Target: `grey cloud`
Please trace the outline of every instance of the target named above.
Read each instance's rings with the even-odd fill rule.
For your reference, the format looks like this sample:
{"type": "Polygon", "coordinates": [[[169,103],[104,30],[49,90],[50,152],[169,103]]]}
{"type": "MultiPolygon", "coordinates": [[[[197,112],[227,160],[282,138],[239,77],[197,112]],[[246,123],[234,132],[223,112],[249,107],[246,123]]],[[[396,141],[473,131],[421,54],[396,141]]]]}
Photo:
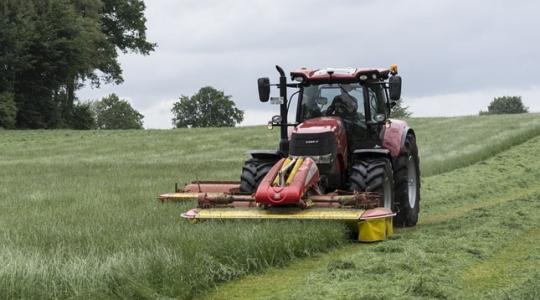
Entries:
{"type": "Polygon", "coordinates": [[[535,70],[540,65],[538,33],[540,22],[536,16],[540,6],[537,1],[430,1],[426,0],[404,1],[159,1],[147,1],[148,37],[159,44],[157,51],[148,57],[130,55],[122,56],[126,82],[120,86],[108,86],[98,90],[84,89],[79,98],[95,98],[113,91],[132,100],[135,106],[148,110],[164,99],[175,99],[182,95],[191,95],[204,85],[212,85],[229,93],[242,109],[264,109],[257,102],[255,81],[258,76],[269,76],[275,80],[274,64],[280,64],[289,70],[301,66],[325,67],[334,66],[386,66],[397,62],[404,79],[404,96],[414,98],[500,88],[516,90],[536,85],[535,70]]]}

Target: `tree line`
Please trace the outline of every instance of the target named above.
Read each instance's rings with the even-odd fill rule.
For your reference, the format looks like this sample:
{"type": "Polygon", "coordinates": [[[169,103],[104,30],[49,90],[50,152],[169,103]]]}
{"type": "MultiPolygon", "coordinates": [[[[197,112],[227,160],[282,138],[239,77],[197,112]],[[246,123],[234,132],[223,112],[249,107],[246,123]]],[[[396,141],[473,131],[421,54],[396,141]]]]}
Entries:
{"type": "Polygon", "coordinates": [[[75,128],[79,125],[78,114],[87,109],[85,104],[78,103],[75,92],[85,84],[90,84],[96,87],[104,83],[123,83],[121,66],[118,61],[119,53],[133,52],[146,55],[153,51],[156,45],[146,40],[146,20],[144,16],[145,3],[140,0],[3,0],[0,6],[0,127],[9,128],[75,128]]]}

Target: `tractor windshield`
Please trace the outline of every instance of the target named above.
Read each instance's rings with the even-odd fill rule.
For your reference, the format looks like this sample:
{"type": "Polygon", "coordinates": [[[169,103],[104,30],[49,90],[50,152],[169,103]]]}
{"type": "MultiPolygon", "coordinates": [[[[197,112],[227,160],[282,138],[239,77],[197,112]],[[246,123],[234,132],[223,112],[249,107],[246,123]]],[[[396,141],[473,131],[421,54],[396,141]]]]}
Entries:
{"type": "Polygon", "coordinates": [[[363,87],[359,84],[323,84],[321,85],[313,85],[305,87],[302,99],[301,110],[301,116],[302,120],[325,116],[339,116],[352,122],[364,120],[363,87]]]}
{"type": "Polygon", "coordinates": [[[386,106],[386,96],[383,88],[379,85],[361,85],[356,83],[354,84],[330,84],[312,85],[304,87],[302,102],[300,106],[301,111],[299,115],[301,121],[308,119],[324,116],[337,116],[342,117],[344,121],[354,123],[364,127],[366,121],[365,116],[364,93],[364,89],[368,89],[369,114],[371,121],[375,121],[376,114],[388,114],[386,106]]]}

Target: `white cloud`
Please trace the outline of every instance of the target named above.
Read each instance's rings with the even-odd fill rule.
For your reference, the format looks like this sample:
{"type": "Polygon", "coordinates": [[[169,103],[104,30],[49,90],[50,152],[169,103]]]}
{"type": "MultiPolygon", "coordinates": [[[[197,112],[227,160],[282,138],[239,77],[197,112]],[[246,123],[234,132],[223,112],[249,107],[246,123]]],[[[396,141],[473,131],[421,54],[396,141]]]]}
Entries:
{"type": "Polygon", "coordinates": [[[165,129],[173,127],[172,122],[173,115],[171,111],[173,104],[176,100],[163,100],[154,105],[139,111],[145,116],[144,121],[144,127],[147,129],[165,129]]]}

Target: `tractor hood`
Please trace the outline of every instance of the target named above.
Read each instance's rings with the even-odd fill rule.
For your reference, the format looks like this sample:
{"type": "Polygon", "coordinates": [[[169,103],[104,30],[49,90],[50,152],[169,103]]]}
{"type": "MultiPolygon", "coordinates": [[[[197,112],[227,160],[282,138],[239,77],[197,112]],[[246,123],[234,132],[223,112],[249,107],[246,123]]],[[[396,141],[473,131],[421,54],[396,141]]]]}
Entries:
{"type": "Polygon", "coordinates": [[[347,139],[345,129],[342,121],[340,117],[319,117],[306,120],[294,128],[289,134],[290,146],[290,154],[300,156],[324,156],[330,154],[334,157],[347,152],[347,139]]]}
{"type": "Polygon", "coordinates": [[[292,130],[291,134],[295,134],[297,133],[302,134],[306,134],[328,132],[333,132],[337,134],[344,131],[343,125],[342,121],[340,117],[317,117],[319,118],[308,119],[301,123],[296,127],[292,130]]]}

